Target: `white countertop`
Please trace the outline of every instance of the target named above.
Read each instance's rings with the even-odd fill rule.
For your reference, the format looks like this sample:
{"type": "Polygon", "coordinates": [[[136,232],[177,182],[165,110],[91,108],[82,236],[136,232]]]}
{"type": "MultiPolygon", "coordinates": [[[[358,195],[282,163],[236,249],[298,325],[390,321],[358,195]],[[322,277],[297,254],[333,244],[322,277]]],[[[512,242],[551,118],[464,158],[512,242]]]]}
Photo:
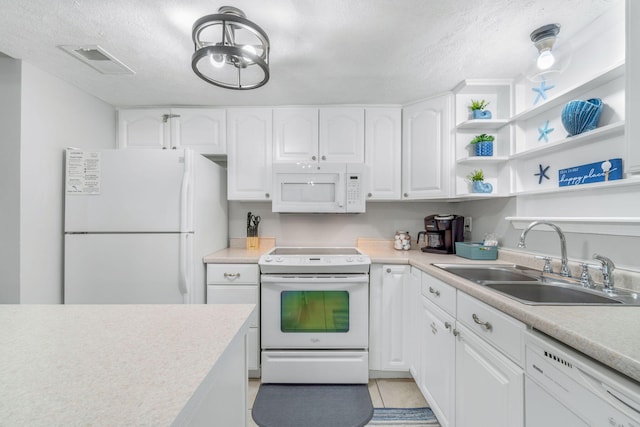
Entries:
{"type": "Polygon", "coordinates": [[[169,425],[176,419],[198,387],[202,384],[231,341],[248,327],[247,321],[255,305],[0,305],[0,426],[101,425],[169,425]]]}

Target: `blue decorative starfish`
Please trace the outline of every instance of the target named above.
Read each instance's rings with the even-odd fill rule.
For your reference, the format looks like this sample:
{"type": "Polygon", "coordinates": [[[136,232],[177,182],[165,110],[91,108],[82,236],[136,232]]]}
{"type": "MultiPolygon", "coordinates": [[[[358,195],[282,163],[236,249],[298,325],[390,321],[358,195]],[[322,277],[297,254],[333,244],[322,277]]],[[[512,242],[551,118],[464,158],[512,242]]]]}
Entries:
{"type": "Polygon", "coordinates": [[[550,133],[554,131],[556,129],[552,128],[549,128],[549,120],[547,120],[543,128],[538,128],[539,134],[538,141],[540,141],[544,138],[545,142],[549,142],[548,135],[550,133]]]}
{"type": "Polygon", "coordinates": [[[547,171],[549,170],[550,166],[543,167],[543,165],[539,164],[539,172],[534,174],[534,176],[538,176],[539,178],[539,184],[541,184],[543,179],[543,178],[550,179],[546,174],[547,171]]]}
{"type": "Polygon", "coordinates": [[[534,100],[533,105],[536,105],[537,103],[540,99],[545,100],[547,99],[546,91],[552,89],[556,86],[554,85],[547,86],[546,81],[547,80],[543,80],[540,84],[540,87],[536,87],[531,89],[535,92],[537,92],[537,96],[534,100]]]}

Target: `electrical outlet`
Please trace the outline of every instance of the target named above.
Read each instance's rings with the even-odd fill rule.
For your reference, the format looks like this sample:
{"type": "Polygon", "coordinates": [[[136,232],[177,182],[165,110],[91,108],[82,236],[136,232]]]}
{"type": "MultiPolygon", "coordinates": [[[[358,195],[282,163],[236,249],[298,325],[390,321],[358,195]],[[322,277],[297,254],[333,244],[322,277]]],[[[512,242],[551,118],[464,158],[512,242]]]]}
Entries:
{"type": "Polygon", "coordinates": [[[467,232],[471,232],[472,230],[472,217],[468,217],[467,215],[464,219],[464,231],[467,232]]]}

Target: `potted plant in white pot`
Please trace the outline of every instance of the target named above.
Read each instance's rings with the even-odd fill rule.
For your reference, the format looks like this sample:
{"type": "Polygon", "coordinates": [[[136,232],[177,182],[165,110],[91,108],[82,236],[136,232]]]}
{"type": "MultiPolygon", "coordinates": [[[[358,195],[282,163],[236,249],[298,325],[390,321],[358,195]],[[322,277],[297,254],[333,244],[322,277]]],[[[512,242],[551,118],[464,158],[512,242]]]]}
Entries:
{"type": "Polygon", "coordinates": [[[475,119],[491,119],[492,115],[490,111],[485,109],[489,104],[489,102],[483,99],[481,100],[473,100],[472,98],[471,103],[468,107],[470,109],[472,118],[475,119]]]}
{"type": "Polygon", "coordinates": [[[484,182],[484,174],[482,169],[478,169],[480,170],[475,170],[467,175],[467,179],[472,185],[472,192],[477,193],[491,193],[493,189],[492,183],[484,182]]]}
{"type": "Polygon", "coordinates": [[[475,156],[493,156],[493,143],[496,137],[489,135],[482,133],[484,134],[477,135],[469,142],[474,148],[475,156]]]}

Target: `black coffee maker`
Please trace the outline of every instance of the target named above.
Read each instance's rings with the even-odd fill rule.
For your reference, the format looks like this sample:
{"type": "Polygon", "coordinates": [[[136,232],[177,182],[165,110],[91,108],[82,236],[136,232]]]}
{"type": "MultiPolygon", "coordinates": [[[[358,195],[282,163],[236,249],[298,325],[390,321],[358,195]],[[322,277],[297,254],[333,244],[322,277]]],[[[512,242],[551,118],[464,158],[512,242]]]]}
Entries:
{"type": "Polygon", "coordinates": [[[420,249],[424,252],[446,254],[455,254],[455,242],[464,241],[464,217],[456,215],[431,215],[424,218],[425,231],[419,231],[417,241],[418,243],[422,234],[425,240],[426,246],[420,249]]]}

